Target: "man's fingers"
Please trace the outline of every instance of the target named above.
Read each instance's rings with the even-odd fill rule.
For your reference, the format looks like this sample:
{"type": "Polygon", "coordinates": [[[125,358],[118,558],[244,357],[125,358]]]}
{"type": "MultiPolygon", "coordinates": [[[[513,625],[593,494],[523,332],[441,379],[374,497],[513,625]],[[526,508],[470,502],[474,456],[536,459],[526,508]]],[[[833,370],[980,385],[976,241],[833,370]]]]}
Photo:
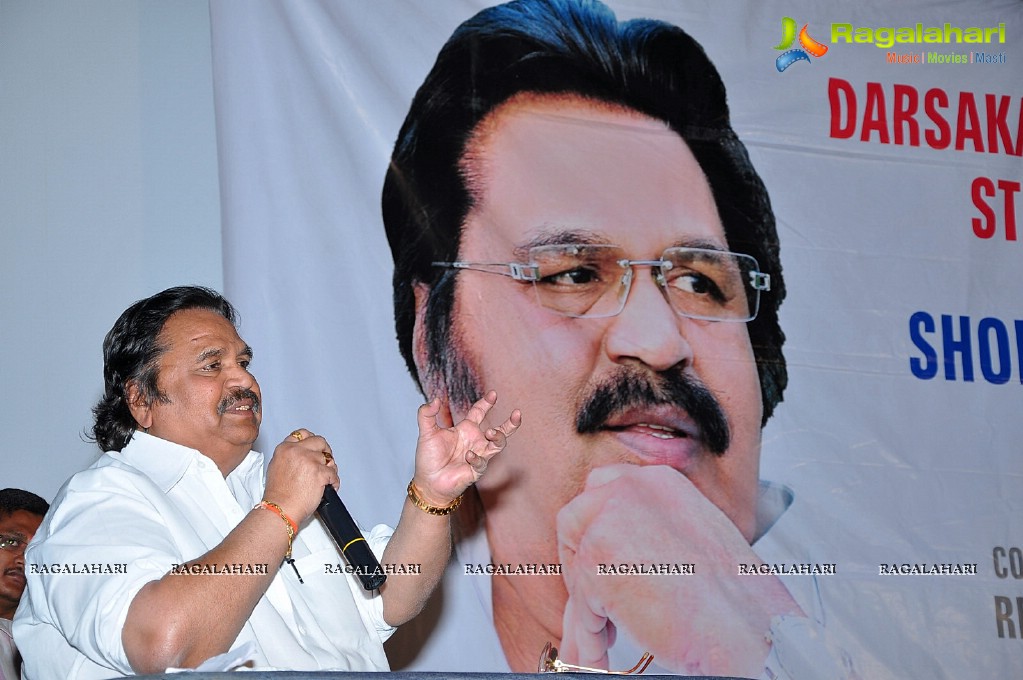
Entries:
{"type": "Polygon", "coordinates": [[[295,521],[300,522],[314,512],[325,487],[329,485],[336,489],[341,488],[337,462],[333,456],[331,447],[325,438],[302,427],[291,432],[276,448],[267,471],[266,497],[279,504],[295,521]]]}
{"type": "MultiPolygon", "coordinates": [[[[602,512],[608,495],[607,490],[602,490],[598,487],[591,488],[588,483],[583,493],[578,495],[561,508],[556,517],[556,527],[559,544],[563,544],[574,553],[578,551],[582,537],[596,517],[602,512]]],[[[589,474],[591,478],[598,471],[606,468],[598,468],[589,474]]],[[[626,466],[611,466],[615,467],[628,467],[626,466]]]]}
{"type": "Polygon", "coordinates": [[[453,427],[454,423],[449,404],[446,399],[440,399],[440,405],[439,412],[437,416],[437,423],[440,428],[449,428],[453,427]]]}
{"type": "Polygon", "coordinates": [[[313,436],[311,432],[304,428],[300,428],[293,430],[282,442],[298,442],[308,437],[313,436]]]}
{"type": "Polygon", "coordinates": [[[328,442],[323,436],[317,435],[305,428],[298,428],[290,433],[281,443],[296,446],[302,449],[315,452],[320,452],[332,455],[332,451],[328,442]]]}
{"type": "Polygon", "coordinates": [[[507,420],[499,426],[487,431],[486,435],[488,439],[503,448],[505,444],[505,440],[515,432],[521,424],[521,412],[517,409],[512,412],[507,420]]]}
{"type": "Polygon", "coordinates": [[[475,453],[488,460],[501,451],[506,446],[508,436],[515,432],[521,421],[521,416],[517,410],[500,426],[495,428],[491,428],[483,432],[485,439],[482,445],[478,444],[470,447],[475,453]]]}
{"type": "Polygon", "coordinates": [[[486,393],[483,398],[475,402],[466,414],[466,419],[478,425],[482,423],[487,414],[497,401],[497,395],[495,391],[491,390],[486,393]]]}
{"type": "Polygon", "coordinates": [[[585,486],[587,490],[596,488],[612,482],[633,469],[637,466],[625,464],[619,464],[617,465],[611,465],[594,468],[589,474],[586,481],[585,486]]]}
{"type": "Polygon", "coordinates": [[[493,428],[486,431],[484,435],[487,441],[486,450],[492,455],[502,450],[506,445],[507,436],[500,430],[495,428],[493,428]]]}
{"type": "Polygon", "coordinates": [[[563,632],[561,656],[565,662],[601,669],[607,669],[609,640],[608,629],[608,618],[594,611],[577,597],[570,597],[567,603],[563,620],[563,632]]]}
{"type": "Polygon", "coordinates": [[[486,457],[485,457],[471,450],[466,452],[465,457],[466,462],[471,466],[478,478],[486,471],[489,457],[497,453],[495,451],[486,457]]]}
{"type": "MultiPolygon", "coordinates": [[[[417,412],[417,420],[420,436],[428,435],[439,429],[438,420],[438,415],[442,409],[442,400],[436,397],[429,402],[420,406],[417,412]]],[[[450,412],[448,416],[450,419],[450,412]]]]}
{"type": "Polygon", "coordinates": [[[301,444],[303,448],[314,448],[318,442],[325,443],[325,439],[317,435],[305,428],[296,428],[281,441],[287,444],[301,444]]]}
{"type": "Polygon", "coordinates": [[[577,644],[578,664],[606,670],[609,664],[608,653],[609,646],[608,642],[607,619],[594,613],[587,607],[579,607],[583,610],[583,614],[580,618],[583,628],[576,632],[577,644]]]}
{"type": "Polygon", "coordinates": [[[559,658],[565,661],[578,658],[578,645],[576,641],[576,633],[581,627],[576,620],[575,610],[576,606],[574,600],[570,597],[566,603],[563,615],[561,645],[559,651],[559,658]]]}

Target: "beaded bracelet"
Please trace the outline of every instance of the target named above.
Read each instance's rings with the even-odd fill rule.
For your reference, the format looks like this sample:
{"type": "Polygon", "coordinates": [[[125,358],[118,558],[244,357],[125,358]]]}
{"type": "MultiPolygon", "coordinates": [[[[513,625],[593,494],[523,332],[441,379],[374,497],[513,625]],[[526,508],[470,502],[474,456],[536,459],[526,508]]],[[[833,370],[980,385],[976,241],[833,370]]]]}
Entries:
{"type": "Polygon", "coordinates": [[[264,508],[277,514],[286,522],[289,540],[289,546],[287,556],[290,557],[292,549],[292,541],[298,529],[294,521],[289,518],[278,504],[263,499],[255,508],[264,508]]]}
{"type": "Polygon", "coordinates": [[[294,570],[300,582],[305,583],[298,571],[292,556],[293,541],[298,529],[296,523],[286,515],[281,507],[277,504],[264,499],[252,509],[263,508],[279,515],[285,522],[288,535],[288,547],[284,560],[289,563],[294,570]]]}

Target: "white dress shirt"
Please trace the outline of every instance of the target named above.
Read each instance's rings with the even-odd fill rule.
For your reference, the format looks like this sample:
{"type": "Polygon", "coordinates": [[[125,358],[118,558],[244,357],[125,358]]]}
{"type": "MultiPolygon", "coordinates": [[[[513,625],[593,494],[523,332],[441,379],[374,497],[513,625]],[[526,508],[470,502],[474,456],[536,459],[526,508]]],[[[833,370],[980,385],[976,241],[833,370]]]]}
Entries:
{"type": "Polygon", "coordinates": [[[15,659],[18,652],[13,640],[11,627],[12,621],[4,618],[0,618],[0,680],[16,680],[20,677],[15,667],[15,659]]]}
{"type": "MultiPolygon", "coordinates": [[[[261,499],[265,483],[262,453],[252,452],[225,478],[212,460],[195,451],[138,431],[123,451],[103,454],[95,464],[71,478],[61,490],[26,552],[27,587],[14,621],[14,633],[24,660],[25,680],[100,678],[132,673],[120,635],[132,600],[145,584],[163,577],[175,565],[193,560],[219,545],[261,499]],[[51,573],[72,570],[102,573],[51,573]]],[[[301,526],[293,544],[293,557],[304,584],[289,565],[282,565],[231,648],[253,644],[252,666],[263,669],[316,670],[389,670],[382,643],[395,630],[384,622],[380,594],[366,592],[356,578],[326,567],[345,562],[318,520],[313,517],[301,526]]],[[[379,558],[393,530],[380,524],[365,536],[379,558]]]]}

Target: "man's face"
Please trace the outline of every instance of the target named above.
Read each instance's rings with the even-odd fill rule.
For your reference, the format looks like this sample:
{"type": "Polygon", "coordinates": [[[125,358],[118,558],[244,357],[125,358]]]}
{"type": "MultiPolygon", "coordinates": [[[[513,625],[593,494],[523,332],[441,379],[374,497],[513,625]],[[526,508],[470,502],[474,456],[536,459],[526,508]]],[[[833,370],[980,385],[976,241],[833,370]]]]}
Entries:
{"type": "Polygon", "coordinates": [[[132,410],[140,426],[148,428],[149,434],[198,450],[216,462],[225,474],[234,468],[248,452],[258,435],[261,418],[259,385],[248,369],[252,356],[251,348],[240,338],[231,322],[215,312],[196,308],[173,313],[164,324],[159,341],[167,349],[159,360],[158,389],[162,396],[149,405],[135,405],[132,410]]]}
{"type": "Polygon", "coordinates": [[[15,544],[9,549],[0,550],[0,618],[12,619],[25,587],[24,562],[24,546],[32,539],[42,520],[42,516],[23,510],[16,510],[10,514],[0,515],[0,540],[15,544]]]}
{"type": "MultiPolygon", "coordinates": [[[[453,311],[452,347],[483,388],[498,390],[502,403],[522,409],[524,423],[479,484],[485,507],[493,560],[557,562],[555,518],[557,511],[580,492],[591,469],[611,464],[668,465],[680,471],[733,521],[748,540],[753,534],[757,492],[762,404],[757,372],[746,323],[693,320],[673,313],[647,266],[638,268],[623,312],[610,318],[568,318],[539,306],[531,284],[477,271],[459,271],[453,311]],[[723,454],[708,448],[704,419],[663,394],[688,377],[703,385],[716,402],[731,432],[723,454]],[[598,385],[606,392],[596,427],[582,428],[578,422],[593,414],[598,385]],[[648,386],[660,399],[643,398],[635,385],[648,386]]],[[[630,260],[657,260],[666,248],[676,246],[729,248],[707,180],[684,141],[661,123],[631,111],[593,104],[575,97],[519,96],[494,111],[479,127],[462,165],[472,179],[477,201],[467,217],[458,260],[483,263],[524,261],[525,245],[585,240],[621,246],[630,260]]]]}

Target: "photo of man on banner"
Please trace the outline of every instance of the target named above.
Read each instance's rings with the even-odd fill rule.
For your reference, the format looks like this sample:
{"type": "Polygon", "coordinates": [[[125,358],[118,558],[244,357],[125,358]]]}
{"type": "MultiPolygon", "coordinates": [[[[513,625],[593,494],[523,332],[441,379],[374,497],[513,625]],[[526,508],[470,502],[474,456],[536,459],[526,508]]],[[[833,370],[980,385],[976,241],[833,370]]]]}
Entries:
{"type": "MultiPolygon", "coordinates": [[[[753,548],[791,501],[788,490],[759,480],[761,429],[782,398],[787,378],[778,313],[785,292],[774,219],[766,189],[730,124],[723,83],[701,47],[680,28],[654,20],[619,21],[601,3],[572,0],[524,0],[484,10],[455,30],[414,99],[395,146],[383,193],[383,216],[394,258],[395,317],[401,351],[424,396],[446,398],[456,419],[470,406],[484,384],[498,385],[524,412],[523,429],[478,488],[473,513],[465,512],[458,563],[508,565],[560,563],[564,577],[505,575],[470,580],[485,593],[511,670],[532,672],[545,641],[553,641],[567,662],[606,668],[617,638],[654,655],[656,666],[670,672],[759,677],[784,620],[818,626],[775,576],[741,578],[736,566],[763,564],[753,548]],[[606,573],[624,564],[693,573],[658,577],[606,573]]],[[[848,659],[832,660],[847,671],[848,659]]]]}

